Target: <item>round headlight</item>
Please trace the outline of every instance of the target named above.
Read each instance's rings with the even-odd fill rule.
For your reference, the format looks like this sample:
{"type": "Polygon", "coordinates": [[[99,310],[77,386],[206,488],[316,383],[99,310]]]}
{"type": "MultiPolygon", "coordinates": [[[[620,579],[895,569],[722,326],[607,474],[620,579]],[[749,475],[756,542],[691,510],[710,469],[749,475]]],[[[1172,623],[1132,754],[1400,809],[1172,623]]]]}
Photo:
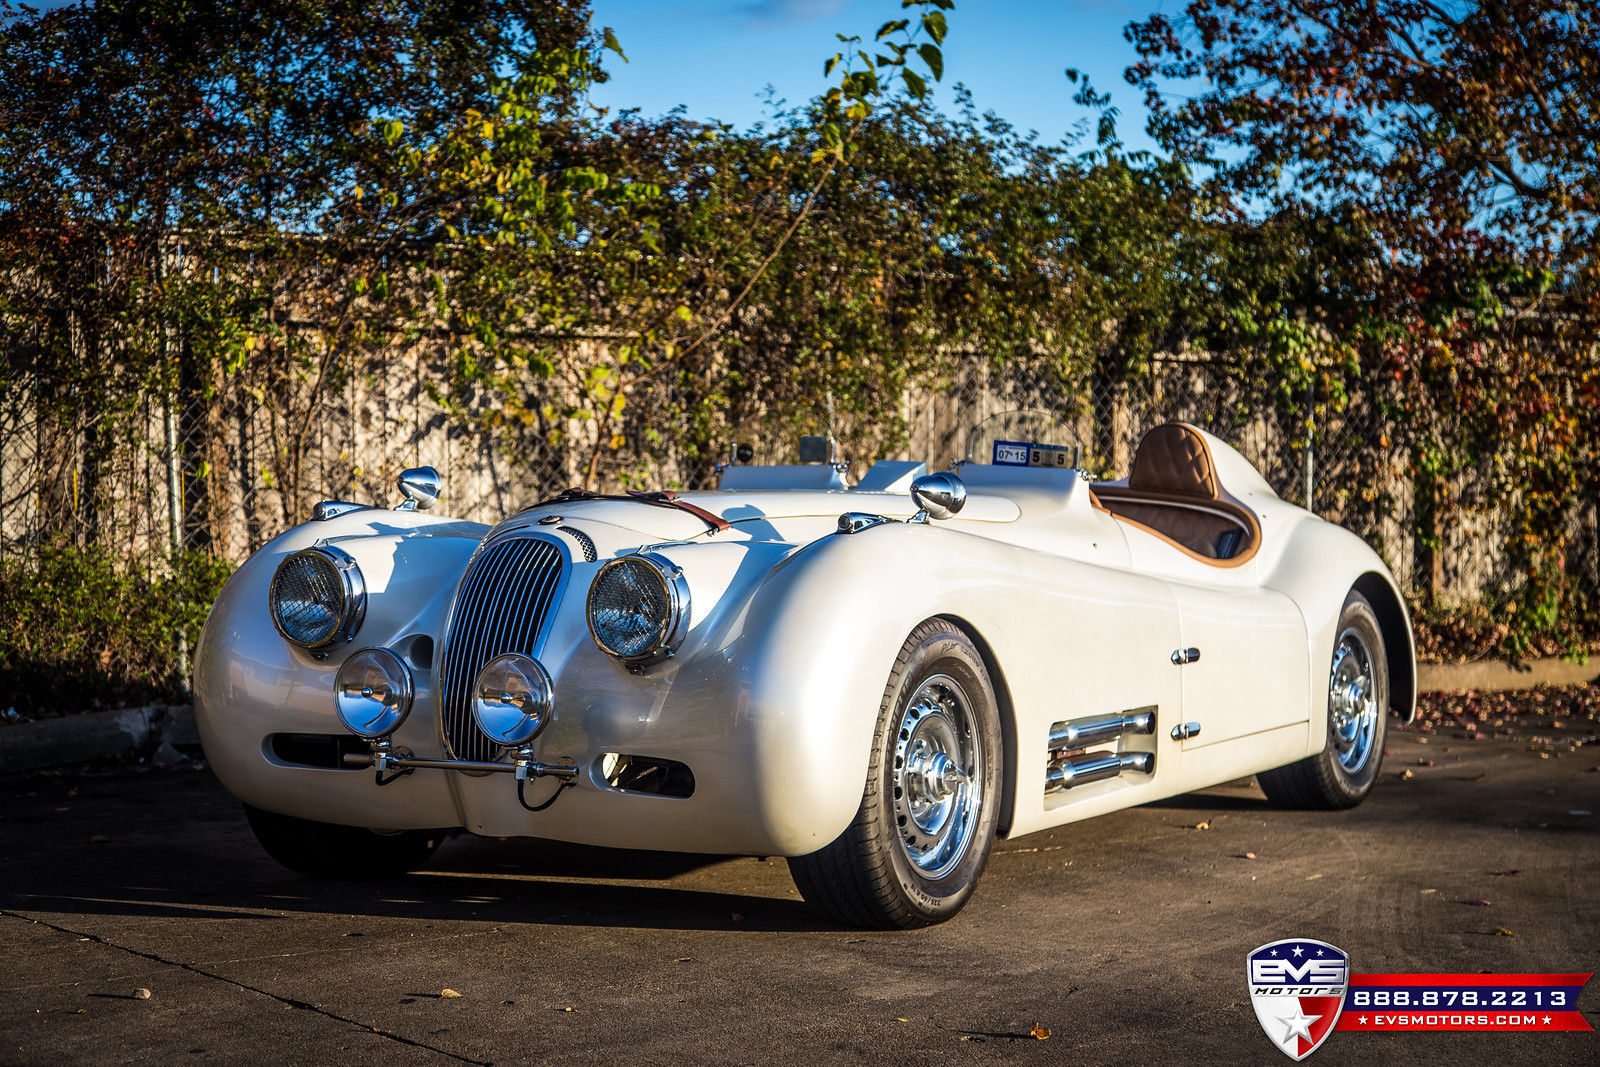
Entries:
{"type": "Polygon", "coordinates": [[[473,687],[473,713],[481,732],[500,745],[519,746],[527,743],[539,734],[553,717],[553,684],[547,672],[536,660],[518,653],[509,653],[492,658],[480,671],[473,687]]]}
{"type": "Polygon", "coordinates": [[[406,668],[394,654],[383,648],[369,648],[357,652],[346,659],[336,675],[335,692],[336,710],[343,725],[354,734],[370,740],[388,736],[401,725],[409,713],[413,696],[412,680],[406,668]]]}
{"type": "Polygon", "coordinates": [[[338,640],[350,641],[361,625],[366,605],[364,580],[354,558],[338,548],[322,545],[295,552],[280,563],[271,583],[269,605],[275,626],[288,641],[309,649],[321,648],[338,640]]]}
{"type": "Polygon", "coordinates": [[[630,662],[648,661],[670,654],[681,642],[688,618],[689,592],[681,572],[665,558],[646,554],[620,557],[602,566],[588,592],[587,607],[589,629],[596,644],[609,654],[630,662]]]}

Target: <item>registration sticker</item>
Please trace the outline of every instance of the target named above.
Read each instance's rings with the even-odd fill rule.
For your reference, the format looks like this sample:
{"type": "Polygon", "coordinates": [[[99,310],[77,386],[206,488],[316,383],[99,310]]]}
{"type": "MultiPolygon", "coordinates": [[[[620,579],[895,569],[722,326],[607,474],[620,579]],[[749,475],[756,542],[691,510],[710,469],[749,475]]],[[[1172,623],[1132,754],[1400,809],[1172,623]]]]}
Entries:
{"type": "Polygon", "coordinates": [[[995,440],[993,446],[992,461],[993,465],[1007,465],[1026,466],[1030,465],[1031,446],[1026,443],[995,440]]]}

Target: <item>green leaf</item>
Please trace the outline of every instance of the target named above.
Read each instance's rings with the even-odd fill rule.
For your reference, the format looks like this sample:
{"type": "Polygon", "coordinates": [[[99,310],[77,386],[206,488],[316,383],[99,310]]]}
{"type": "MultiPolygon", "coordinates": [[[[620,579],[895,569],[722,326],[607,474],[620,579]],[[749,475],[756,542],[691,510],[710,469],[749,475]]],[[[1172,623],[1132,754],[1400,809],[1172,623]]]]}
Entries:
{"type": "Polygon", "coordinates": [[[943,62],[941,50],[932,44],[923,44],[919,49],[920,55],[935,80],[942,80],[943,62]]]}
{"type": "Polygon", "coordinates": [[[927,86],[923,78],[914,71],[908,69],[903,72],[903,77],[908,89],[914,97],[920,100],[925,98],[927,93],[927,86]]]}
{"type": "Polygon", "coordinates": [[[909,24],[909,19],[899,19],[885,22],[879,29],[876,34],[874,39],[879,41],[892,34],[905,29],[909,24]]]}
{"type": "Polygon", "coordinates": [[[824,76],[829,77],[838,64],[843,58],[842,53],[836,53],[826,61],[824,67],[824,76]]]}
{"type": "Polygon", "coordinates": [[[613,52],[625,62],[628,62],[628,58],[621,48],[620,44],[611,27],[605,27],[602,32],[603,36],[602,48],[613,52]]]}
{"type": "Polygon", "coordinates": [[[947,32],[946,18],[942,12],[936,10],[923,15],[922,20],[923,27],[935,44],[942,44],[947,32]]]}

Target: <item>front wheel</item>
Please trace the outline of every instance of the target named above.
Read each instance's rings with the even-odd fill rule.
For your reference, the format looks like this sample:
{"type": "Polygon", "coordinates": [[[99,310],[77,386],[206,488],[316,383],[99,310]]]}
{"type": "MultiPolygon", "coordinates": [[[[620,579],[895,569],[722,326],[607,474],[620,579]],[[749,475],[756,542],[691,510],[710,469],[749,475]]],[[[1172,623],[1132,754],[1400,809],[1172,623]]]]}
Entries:
{"type": "Polygon", "coordinates": [[[284,867],[311,878],[342,880],[365,880],[395,877],[424,866],[442,841],[445,832],[436,830],[381,831],[317,822],[271,812],[245,805],[248,824],[265,851],[284,867]]]}
{"type": "Polygon", "coordinates": [[[1345,602],[1338,625],[1328,682],[1327,743],[1319,754],[1256,776],[1268,799],[1282,807],[1305,809],[1339,809],[1353,807],[1366,797],[1376,780],[1383,754],[1389,698],[1387,663],[1382,635],[1370,603],[1359,593],[1351,591],[1345,602]]]}
{"type": "Polygon", "coordinates": [[[954,624],[935,618],[918,626],[906,641],[889,676],[879,714],[862,801],[855,819],[837,839],[816,853],[788,860],[792,875],[804,899],[832,919],[854,925],[882,928],[911,928],[945,921],[961,909],[975,889],[994,840],[1000,805],[1001,730],[995,694],[982,658],[969,638],[954,624]]]}

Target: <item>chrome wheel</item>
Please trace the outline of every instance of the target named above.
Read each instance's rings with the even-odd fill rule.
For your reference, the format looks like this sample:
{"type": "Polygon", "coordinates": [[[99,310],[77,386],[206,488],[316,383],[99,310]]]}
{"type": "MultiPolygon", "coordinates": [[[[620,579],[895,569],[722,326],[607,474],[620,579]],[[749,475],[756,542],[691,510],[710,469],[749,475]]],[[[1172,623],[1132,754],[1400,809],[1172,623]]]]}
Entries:
{"type": "Polygon", "coordinates": [[[996,836],[1001,806],[987,794],[1000,783],[1005,745],[999,704],[984,658],[972,638],[950,620],[936,617],[920,623],[907,637],[885,683],[857,815],[836,839],[813,853],[788,859],[797,887],[808,902],[836,921],[862,926],[905,929],[945,921],[961,910],[976,888],[996,836]]]}
{"type": "Polygon", "coordinates": [[[944,877],[959,864],[966,853],[981,817],[985,796],[983,743],[966,693],[952,677],[941,674],[926,678],[906,704],[897,730],[893,772],[894,807],[900,843],[908,859],[923,876],[931,880],[944,877]]]}
{"type": "Polygon", "coordinates": [[[1339,765],[1352,774],[1360,771],[1372,756],[1379,717],[1372,653],[1362,633],[1354,628],[1347,628],[1341,633],[1332,663],[1329,685],[1329,707],[1331,719],[1331,739],[1339,765]]]}

